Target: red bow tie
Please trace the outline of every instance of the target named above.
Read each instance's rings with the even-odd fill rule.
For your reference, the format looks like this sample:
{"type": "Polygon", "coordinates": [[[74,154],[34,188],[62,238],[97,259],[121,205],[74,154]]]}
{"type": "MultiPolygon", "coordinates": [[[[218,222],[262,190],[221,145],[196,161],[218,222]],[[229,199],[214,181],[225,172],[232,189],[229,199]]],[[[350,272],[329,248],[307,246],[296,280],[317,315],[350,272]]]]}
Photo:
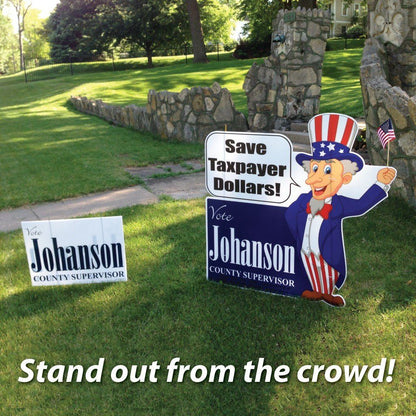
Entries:
{"type": "MultiPolygon", "coordinates": [[[[324,205],[321,210],[320,210],[314,215],[319,215],[323,218],[327,220],[332,209],[333,208],[331,204],[324,204],[324,205]]],[[[311,213],[310,203],[308,201],[306,209],[306,213],[309,214],[311,213]]]]}

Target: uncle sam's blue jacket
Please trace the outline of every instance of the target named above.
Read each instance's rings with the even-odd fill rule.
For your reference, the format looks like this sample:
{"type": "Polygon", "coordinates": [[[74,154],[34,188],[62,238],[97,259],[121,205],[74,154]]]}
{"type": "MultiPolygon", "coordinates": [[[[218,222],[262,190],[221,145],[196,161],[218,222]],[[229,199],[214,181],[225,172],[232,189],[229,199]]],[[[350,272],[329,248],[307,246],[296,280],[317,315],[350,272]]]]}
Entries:
{"type": "MultiPolygon", "coordinates": [[[[381,201],[387,197],[387,193],[379,186],[375,184],[368,189],[359,199],[355,199],[338,195],[334,195],[331,202],[332,208],[327,219],[323,221],[319,233],[319,244],[320,252],[324,260],[332,267],[339,272],[339,277],[336,283],[336,287],[340,289],[345,281],[346,275],[346,264],[343,237],[342,228],[342,220],[347,217],[353,217],[362,215],[381,201]]],[[[306,207],[312,196],[312,192],[302,194],[288,207],[285,215],[289,229],[296,241],[298,251],[300,254],[306,224],[307,216],[306,207]]]]}

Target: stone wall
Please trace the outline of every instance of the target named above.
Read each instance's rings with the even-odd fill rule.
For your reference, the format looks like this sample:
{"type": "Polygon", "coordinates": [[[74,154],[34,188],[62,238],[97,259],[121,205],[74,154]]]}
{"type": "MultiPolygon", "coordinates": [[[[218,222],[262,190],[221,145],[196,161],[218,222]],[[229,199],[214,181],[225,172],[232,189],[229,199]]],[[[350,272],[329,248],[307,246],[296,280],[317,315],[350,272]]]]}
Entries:
{"type": "Polygon", "coordinates": [[[106,103],[99,99],[88,99],[87,97],[71,96],[70,101],[77,110],[85,113],[97,116],[107,121],[116,125],[133,128],[137,130],[144,130],[146,131],[150,130],[151,119],[145,108],[147,107],[139,107],[135,105],[130,105],[122,107],[106,103]]]}
{"type": "Polygon", "coordinates": [[[366,139],[370,158],[372,163],[378,165],[384,165],[387,161],[387,150],[382,148],[377,135],[377,128],[390,117],[392,121],[397,139],[390,144],[390,164],[397,169],[398,175],[394,183],[394,190],[416,207],[416,26],[416,3],[412,0],[368,0],[369,11],[370,37],[365,44],[361,66],[361,82],[367,130],[366,139]]]}
{"type": "Polygon", "coordinates": [[[280,10],[277,17],[273,22],[273,30],[271,48],[271,54],[262,65],[253,64],[245,79],[244,88],[248,101],[248,121],[250,129],[256,131],[267,131],[285,129],[293,121],[307,121],[314,115],[318,113],[320,96],[323,59],[326,46],[326,42],[330,27],[330,12],[316,9],[308,10],[298,8],[294,10],[280,10]],[[284,42],[273,42],[277,35],[284,35],[284,42]]]}
{"type": "Polygon", "coordinates": [[[411,96],[416,95],[416,0],[368,0],[369,16],[369,36],[376,38],[383,44],[387,57],[387,67],[388,71],[387,75],[390,83],[403,89],[411,96]]]}
{"type": "Polygon", "coordinates": [[[92,100],[85,97],[71,97],[70,101],[80,111],[97,116],[115,124],[135,129],[141,131],[149,131],[166,139],[174,139],[191,142],[203,142],[209,133],[216,130],[247,131],[247,124],[245,116],[236,110],[229,91],[221,87],[217,82],[210,87],[196,87],[183,90],[179,93],[165,91],[157,92],[151,89],[148,93],[148,104],[144,107],[130,105],[122,107],[105,103],[101,100],[92,100]]]}

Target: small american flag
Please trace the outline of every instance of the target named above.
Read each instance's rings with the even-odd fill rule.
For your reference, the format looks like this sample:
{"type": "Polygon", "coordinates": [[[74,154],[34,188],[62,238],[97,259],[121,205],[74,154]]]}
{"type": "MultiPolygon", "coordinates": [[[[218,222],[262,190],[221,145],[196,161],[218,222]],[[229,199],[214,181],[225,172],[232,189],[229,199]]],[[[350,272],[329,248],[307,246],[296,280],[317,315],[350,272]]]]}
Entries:
{"type": "Polygon", "coordinates": [[[392,124],[391,119],[389,119],[383,123],[378,129],[377,133],[380,140],[384,149],[387,143],[394,140],[396,138],[392,124]]]}

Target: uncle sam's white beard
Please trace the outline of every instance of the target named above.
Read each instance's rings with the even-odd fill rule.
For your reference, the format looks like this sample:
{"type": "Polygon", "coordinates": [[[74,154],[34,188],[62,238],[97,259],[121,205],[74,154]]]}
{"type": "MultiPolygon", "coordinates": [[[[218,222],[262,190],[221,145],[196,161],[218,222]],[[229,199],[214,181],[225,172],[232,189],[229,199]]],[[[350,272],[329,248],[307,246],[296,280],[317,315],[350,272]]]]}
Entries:
{"type": "Polygon", "coordinates": [[[325,201],[323,200],[318,200],[314,198],[311,198],[310,203],[311,212],[312,216],[315,216],[317,212],[319,212],[323,207],[325,203],[325,201]]]}

